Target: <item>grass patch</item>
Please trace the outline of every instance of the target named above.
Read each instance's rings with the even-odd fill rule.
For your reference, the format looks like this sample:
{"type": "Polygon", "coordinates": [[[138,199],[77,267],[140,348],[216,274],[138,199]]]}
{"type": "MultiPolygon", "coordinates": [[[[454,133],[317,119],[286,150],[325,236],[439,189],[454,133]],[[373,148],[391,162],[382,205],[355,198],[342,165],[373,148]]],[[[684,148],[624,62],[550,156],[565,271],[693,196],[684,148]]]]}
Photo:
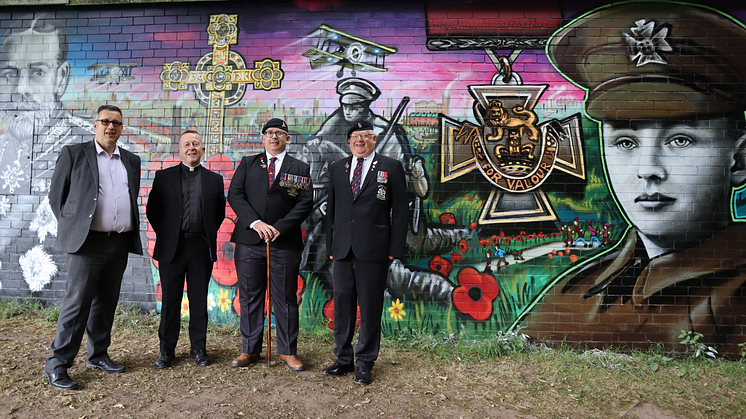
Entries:
{"type": "Polygon", "coordinates": [[[84,366],[84,345],[69,373],[82,384],[78,392],[63,392],[48,388],[40,371],[55,331],[47,319],[56,317],[57,310],[5,299],[0,303],[0,350],[5,355],[0,370],[0,411],[17,412],[14,417],[37,417],[63,406],[75,417],[119,417],[123,407],[134,417],[159,417],[180,411],[187,417],[387,417],[429,417],[434,412],[445,412],[454,417],[493,417],[499,409],[512,417],[529,416],[539,418],[580,417],[646,417],[733,418],[746,416],[746,363],[705,356],[671,354],[659,346],[646,351],[608,350],[579,350],[562,346],[551,348],[531,342],[519,331],[493,334],[484,340],[465,334],[433,333],[427,330],[405,330],[383,338],[380,356],[374,369],[374,384],[363,387],[352,384],[352,377],[324,377],[319,371],[334,361],[332,331],[324,324],[300,330],[297,350],[309,369],[301,373],[289,371],[273,354],[273,365],[261,361],[247,368],[230,368],[229,361],[240,352],[240,335],[237,322],[226,324],[209,323],[207,348],[215,364],[207,368],[197,367],[189,357],[188,321],[183,321],[176,359],[171,369],[157,371],[153,364],[158,353],[158,316],[123,304],[117,309],[110,356],[128,367],[126,374],[104,374],[84,366]]]}

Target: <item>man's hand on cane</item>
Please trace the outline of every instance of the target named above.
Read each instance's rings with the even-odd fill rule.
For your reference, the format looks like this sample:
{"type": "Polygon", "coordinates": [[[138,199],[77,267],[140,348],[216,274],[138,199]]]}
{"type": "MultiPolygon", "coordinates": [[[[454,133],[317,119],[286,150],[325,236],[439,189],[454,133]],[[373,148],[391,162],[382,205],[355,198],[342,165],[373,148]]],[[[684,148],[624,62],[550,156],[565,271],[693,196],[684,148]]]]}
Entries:
{"type": "Polygon", "coordinates": [[[252,228],[258,233],[261,239],[267,243],[272,242],[280,236],[280,232],[272,226],[262,221],[258,221],[252,228]]]}

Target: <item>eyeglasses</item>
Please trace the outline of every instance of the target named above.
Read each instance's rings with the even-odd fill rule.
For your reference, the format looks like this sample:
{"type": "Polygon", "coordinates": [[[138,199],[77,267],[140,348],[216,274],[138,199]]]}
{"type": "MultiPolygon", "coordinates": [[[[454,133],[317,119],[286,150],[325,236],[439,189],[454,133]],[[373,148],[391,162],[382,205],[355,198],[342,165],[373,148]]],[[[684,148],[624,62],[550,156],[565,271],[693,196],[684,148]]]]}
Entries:
{"type": "Polygon", "coordinates": [[[374,134],[354,134],[350,135],[350,137],[351,140],[359,140],[357,139],[369,140],[373,138],[374,136],[374,134]]]}
{"type": "Polygon", "coordinates": [[[111,124],[116,128],[121,128],[123,125],[123,123],[118,121],[113,121],[106,119],[99,119],[94,121],[99,122],[104,126],[108,126],[111,124]]]}
{"type": "Polygon", "coordinates": [[[272,131],[274,132],[265,132],[265,134],[266,136],[272,138],[272,137],[277,138],[282,138],[287,135],[286,133],[282,132],[278,132],[272,131]]]}

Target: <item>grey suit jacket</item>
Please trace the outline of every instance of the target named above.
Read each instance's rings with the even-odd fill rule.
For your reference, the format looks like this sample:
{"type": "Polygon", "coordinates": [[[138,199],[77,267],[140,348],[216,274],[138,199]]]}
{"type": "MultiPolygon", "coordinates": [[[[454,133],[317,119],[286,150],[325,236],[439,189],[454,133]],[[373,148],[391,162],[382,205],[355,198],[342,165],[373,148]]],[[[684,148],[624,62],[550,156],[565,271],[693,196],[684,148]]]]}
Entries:
{"type": "MultiPolygon", "coordinates": [[[[52,178],[48,197],[52,210],[58,221],[56,249],[68,253],[75,253],[81,248],[88,235],[98,199],[99,177],[94,141],[66,146],[60,152],[52,178]]],[[[139,231],[139,209],[137,201],[140,187],[140,159],[137,155],[120,148],[121,159],[127,171],[133,230],[130,235],[131,239],[128,249],[129,253],[143,254],[139,231]]]]}

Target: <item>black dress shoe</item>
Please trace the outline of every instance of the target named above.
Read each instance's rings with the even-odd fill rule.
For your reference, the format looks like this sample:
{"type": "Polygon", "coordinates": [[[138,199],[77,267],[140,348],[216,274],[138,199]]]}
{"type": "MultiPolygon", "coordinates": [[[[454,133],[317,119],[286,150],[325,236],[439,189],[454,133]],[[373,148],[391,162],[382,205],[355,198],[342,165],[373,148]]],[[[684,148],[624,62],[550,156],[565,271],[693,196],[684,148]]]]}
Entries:
{"type": "Polygon", "coordinates": [[[323,370],[322,369],[322,374],[327,375],[340,376],[348,373],[354,371],[354,366],[352,363],[348,364],[342,364],[338,361],[335,361],[331,366],[323,370]]]}
{"type": "Polygon", "coordinates": [[[190,357],[195,359],[197,366],[207,366],[211,365],[210,359],[207,352],[203,349],[190,350],[190,357]]]}
{"type": "Polygon", "coordinates": [[[51,387],[66,390],[73,390],[78,389],[78,383],[72,380],[69,376],[67,372],[55,373],[48,373],[44,370],[43,374],[47,378],[48,382],[51,387]]]}
{"type": "Polygon", "coordinates": [[[372,367],[367,367],[363,365],[358,364],[354,381],[356,384],[360,384],[365,385],[372,383],[372,367]]]}
{"type": "Polygon", "coordinates": [[[172,362],[175,358],[174,352],[161,351],[155,363],[156,368],[161,369],[165,368],[169,368],[172,366],[172,362]]]}
{"type": "Polygon", "coordinates": [[[89,367],[96,368],[108,373],[122,373],[125,371],[126,367],[112,360],[107,356],[94,361],[87,360],[86,365],[89,367]]]}

